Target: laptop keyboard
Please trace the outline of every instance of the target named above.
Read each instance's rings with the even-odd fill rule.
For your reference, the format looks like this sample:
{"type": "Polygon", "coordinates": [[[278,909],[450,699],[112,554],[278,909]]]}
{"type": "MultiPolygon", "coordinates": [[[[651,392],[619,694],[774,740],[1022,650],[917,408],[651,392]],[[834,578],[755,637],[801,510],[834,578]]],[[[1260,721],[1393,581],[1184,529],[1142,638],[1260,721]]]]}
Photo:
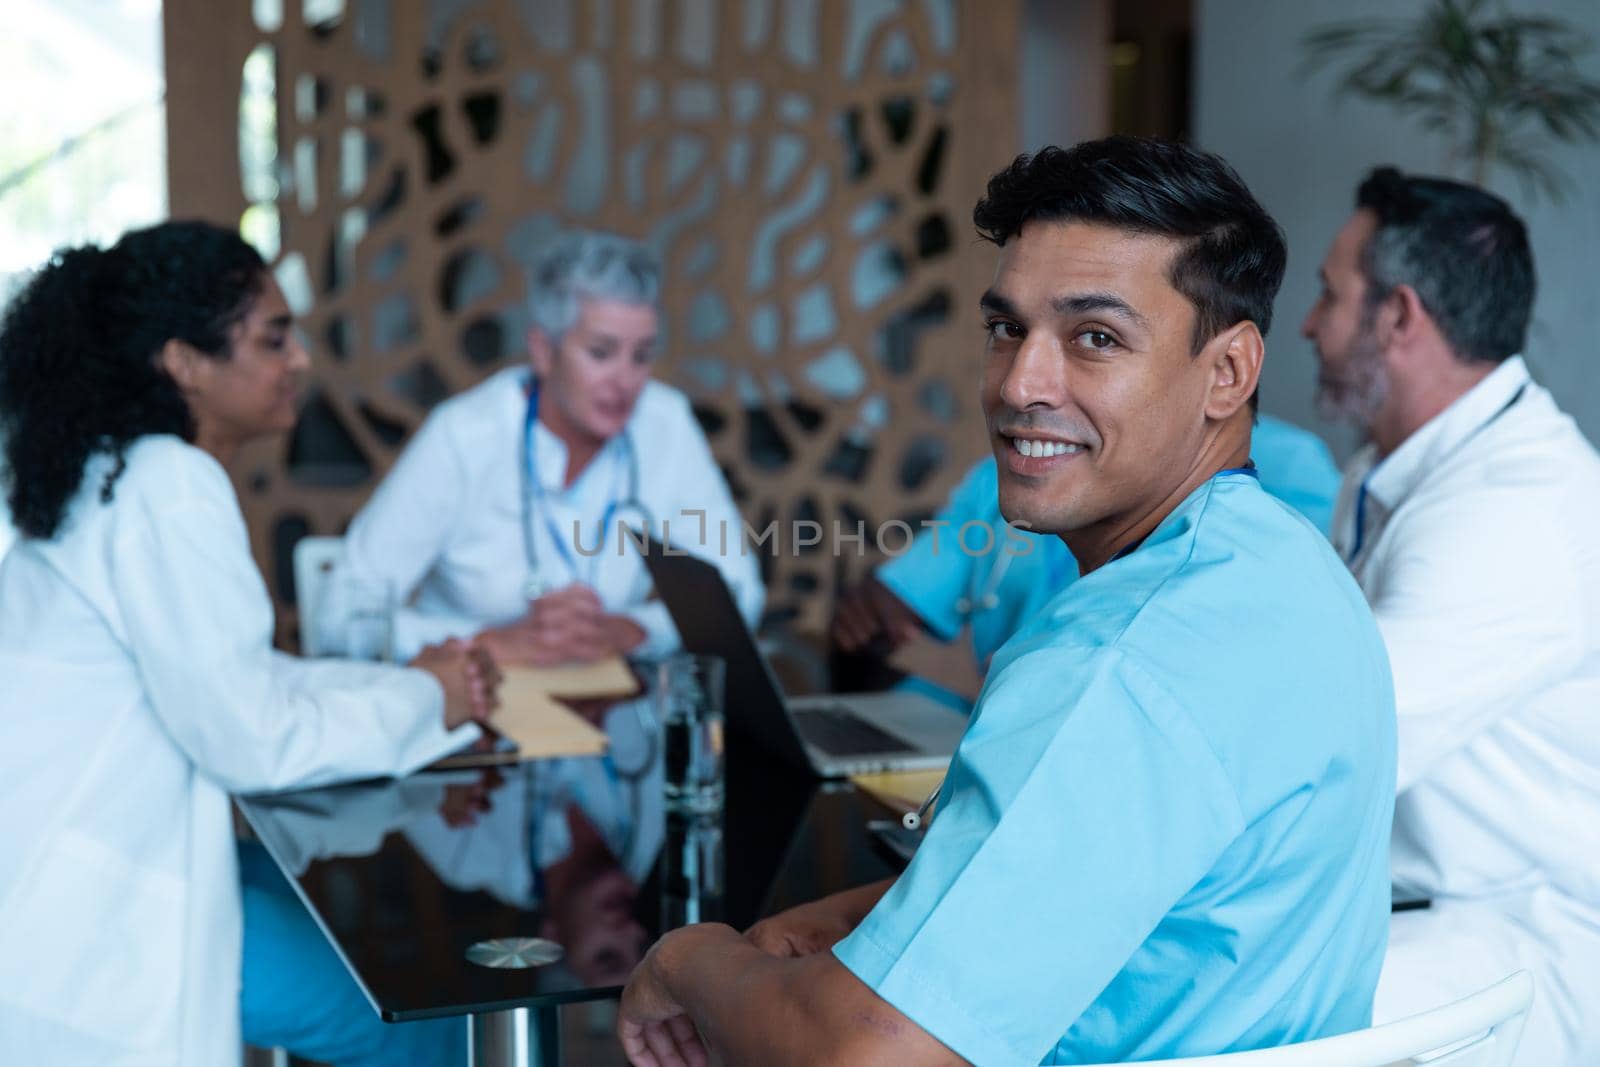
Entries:
{"type": "Polygon", "coordinates": [[[794,716],[799,732],[806,741],[835,756],[874,755],[917,751],[914,747],[862,719],[841,705],[832,707],[810,708],[794,716]]]}

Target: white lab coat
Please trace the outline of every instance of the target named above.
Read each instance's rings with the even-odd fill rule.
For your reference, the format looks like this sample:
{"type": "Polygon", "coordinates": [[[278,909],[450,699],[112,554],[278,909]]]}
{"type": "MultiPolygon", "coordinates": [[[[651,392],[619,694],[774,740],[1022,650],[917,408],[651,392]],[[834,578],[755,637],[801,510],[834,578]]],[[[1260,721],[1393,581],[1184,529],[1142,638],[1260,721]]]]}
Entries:
{"type": "Polygon", "coordinates": [[[99,498],[111,461],[92,460],[63,527],[51,541],[22,540],[0,564],[0,675],[5,685],[0,731],[0,1043],[0,1064],[214,1067],[238,1061],[241,908],[228,795],[407,771],[468,742],[476,730],[444,731],[439,685],[422,671],[363,664],[300,661],[272,651],[273,608],[251,556],[237,500],[224,470],[207,454],[168,435],[136,442],[108,505],[99,498]]]}
{"type": "Polygon", "coordinates": [[[1355,545],[1358,487],[1366,480],[1365,530],[1352,569],[1374,610],[1390,656],[1398,700],[1399,780],[1391,859],[1398,895],[1433,899],[1432,910],[1397,913],[1375,1010],[1379,1023],[1467,994],[1520,967],[1533,971],[1538,990],[1517,1062],[1526,1067],[1591,1067],[1600,1062],[1600,539],[1600,456],[1514,357],[1403,443],[1376,469],[1371,448],[1355,456],[1347,472],[1334,527],[1334,544],[1348,561],[1355,545]]]}
{"type": "MultiPolygon", "coordinates": [[[[395,627],[395,646],[401,655],[448,637],[467,637],[485,627],[513,621],[527,611],[522,464],[528,369],[512,366],[441,405],[426,421],[347,532],[345,564],[359,581],[386,584],[401,604],[395,627]]],[[[679,639],[664,604],[649,600],[651,585],[648,572],[630,542],[619,552],[614,522],[599,553],[597,525],[611,503],[626,502],[633,492],[627,437],[637,455],[637,494],[656,537],[668,534],[673,544],[717,565],[751,627],[757,623],[765,597],[753,548],[748,547],[740,515],[683,393],[651,380],[639,397],[625,434],[609,440],[571,487],[564,487],[567,456],[561,441],[536,422],[535,464],[547,515],[534,515],[530,522],[542,580],[551,588],[578,580],[593,587],[607,611],[627,614],[647,632],[641,655],[676,650],[679,639]],[[553,542],[552,529],[564,540],[566,554],[553,542]],[[573,523],[580,529],[574,552],[573,523]]],[[[637,511],[624,508],[615,517],[637,526],[637,511]]],[[[337,628],[339,619],[319,614],[323,627],[337,628]]]]}

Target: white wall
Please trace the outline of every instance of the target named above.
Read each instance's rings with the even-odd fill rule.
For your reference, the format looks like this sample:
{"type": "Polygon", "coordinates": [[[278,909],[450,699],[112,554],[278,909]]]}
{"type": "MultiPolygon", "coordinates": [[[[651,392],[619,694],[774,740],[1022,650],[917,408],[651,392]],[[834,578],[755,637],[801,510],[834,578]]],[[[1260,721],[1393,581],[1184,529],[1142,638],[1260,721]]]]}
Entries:
{"type": "MultiPolygon", "coordinates": [[[[1316,293],[1315,271],[1331,238],[1352,209],[1355,187],[1371,167],[1388,162],[1407,170],[1446,174],[1446,149],[1389,110],[1353,101],[1333,103],[1328,93],[1330,74],[1300,78],[1300,38],[1307,30],[1328,21],[1373,15],[1410,15],[1423,6],[1420,0],[1196,0],[1195,136],[1199,144],[1226,157],[1285,228],[1290,248],[1289,271],[1277,302],[1262,393],[1263,408],[1321,432],[1342,458],[1354,444],[1349,430],[1318,421],[1314,408],[1314,356],[1297,329],[1316,293]]],[[[1563,204],[1530,200],[1514,179],[1497,180],[1493,190],[1511,201],[1530,226],[1540,290],[1526,352],[1535,374],[1594,439],[1600,442],[1600,147],[1562,147],[1554,155],[1576,186],[1563,204]]],[[[1600,43],[1600,3],[1595,0],[1511,0],[1508,8],[1557,16],[1582,27],[1600,43]]],[[[1591,56],[1589,76],[1600,77],[1600,57],[1591,56]]]]}
{"type": "MultiPolygon", "coordinates": [[[[1112,0],[1023,0],[1020,23],[1022,29],[1021,58],[1018,80],[1020,150],[1031,152],[1047,145],[1067,145],[1103,136],[1109,131],[1111,115],[1111,72],[1109,47],[1113,32],[1112,0]]],[[[1008,161],[996,161],[995,170],[1008,161]]]]}

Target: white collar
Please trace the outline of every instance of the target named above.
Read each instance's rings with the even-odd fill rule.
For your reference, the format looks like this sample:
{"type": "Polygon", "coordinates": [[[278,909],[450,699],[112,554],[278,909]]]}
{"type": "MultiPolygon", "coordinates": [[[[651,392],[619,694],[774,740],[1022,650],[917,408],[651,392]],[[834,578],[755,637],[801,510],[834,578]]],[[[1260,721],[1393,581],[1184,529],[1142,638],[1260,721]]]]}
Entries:
{"type": "Polygon", "coordinates": [[[1488,375],[1404,440],[1396,450],[1371,468],[1366,479],[1366,491],[1391,512],[1444,460],[1496,418],[1532,380],[1522,356],[1515,355],[1506,359],[1488,375]]]}

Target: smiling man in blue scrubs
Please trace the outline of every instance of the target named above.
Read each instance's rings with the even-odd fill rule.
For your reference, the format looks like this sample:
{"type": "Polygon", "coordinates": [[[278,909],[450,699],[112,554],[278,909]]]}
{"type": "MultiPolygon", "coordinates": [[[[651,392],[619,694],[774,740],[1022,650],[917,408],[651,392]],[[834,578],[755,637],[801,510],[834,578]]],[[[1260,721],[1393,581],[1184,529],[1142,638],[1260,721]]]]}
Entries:
{"type": "Polygon", "coordinates": [[[1083,575],[1056,595],[997,653],[925,841],[901,877],[796,908],[741,934],[715,923],[683,929],[660,940],[629,980],[617,1024],[626,1053],[639,1066],[701,1061],[705,1044],[736,1063],[1083,1063],[1200,1055],[1304,1041],[1367,1025],[1389,918],[1387,851],[1395,775],[1393,690],[1382,642],[1359,591],[1316,528],[1261,489],[1249,462],[1254,394],[1285,251],[1280,230],[1221,159],[1170,143],[1114,138],[1021,158],[993,178],[974,215],[979,232],[1000,247],[994,282],[981,300],[988,329],[982,391],[1005,518],[1063,537],[1083,575]]]}

